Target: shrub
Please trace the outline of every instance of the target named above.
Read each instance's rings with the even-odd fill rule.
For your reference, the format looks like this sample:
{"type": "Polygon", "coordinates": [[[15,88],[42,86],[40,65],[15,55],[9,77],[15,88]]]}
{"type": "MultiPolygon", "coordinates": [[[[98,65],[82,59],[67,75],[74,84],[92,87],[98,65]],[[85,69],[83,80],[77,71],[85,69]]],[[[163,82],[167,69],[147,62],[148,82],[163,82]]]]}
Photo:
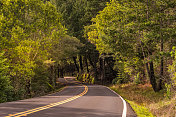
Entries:
{"type": "Polygon", "coordinates": [[[95,80],[93,76],[90,76],[90,84],[94,84],[95,82],[95,80]]]}
{"type": "Polygon", "coordinates": [[[0,103],[13,100],[13,88],[10,84],[10,80],[7,74],[8,70],[8,66],[6,62],[7,59],[6,59],[3,57],[4,53],[0,53],[0,103]]]}
{"type": "Polygon", "coordinates": [[[138,74],[136,75],[134,81],[133,82],[137,85],[141,83],[140,77],[140,73],[136,73],[138,74]]]}
{"type": "Polygon", "coordinates": [[[173,52],[172,50],[171,55],[174,59],[171,65],[169,65],[168,70],[169,71],[171,80],[168,82],[167,81],[168,84],[166,85],[170,84],[173,89],[176,89],[176,47],[173,47],[173,52]]]}

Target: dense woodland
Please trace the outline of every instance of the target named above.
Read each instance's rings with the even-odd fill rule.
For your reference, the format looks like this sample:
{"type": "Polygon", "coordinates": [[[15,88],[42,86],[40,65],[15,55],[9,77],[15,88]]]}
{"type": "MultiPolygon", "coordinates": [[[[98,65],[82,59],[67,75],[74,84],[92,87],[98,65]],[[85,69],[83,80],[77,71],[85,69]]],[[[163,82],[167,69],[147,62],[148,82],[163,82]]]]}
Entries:
{"type": "Polygon", "coordinates": [[[132,82],[136,84],[141,84],[150,83],[154,91],[157,92],[165,88],[170,94],[174,94],[176,87],[176,13],[175,0],[100,0],[0,0],[0,102],[12,101],[45,94],[57,88],[56,79],[65,75],[77,76],[78,80],[91,83],[110,84],[108,83],[118,84],[132,82]]]}

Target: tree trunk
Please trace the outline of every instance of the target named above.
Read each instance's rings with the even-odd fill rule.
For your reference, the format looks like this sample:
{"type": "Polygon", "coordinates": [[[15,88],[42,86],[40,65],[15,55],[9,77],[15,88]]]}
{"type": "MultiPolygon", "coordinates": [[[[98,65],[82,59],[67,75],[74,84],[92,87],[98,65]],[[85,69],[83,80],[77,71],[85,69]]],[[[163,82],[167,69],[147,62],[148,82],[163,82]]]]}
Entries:
{"type": "Polygon", "coordinates": [[[79,60],[81,72],[83,71],[83,65],[82,60],[82,56],[80,54],[79,59],[79,60]]]}
{"type": "Polygon", "coordinates": [[[64,69],[62,67],[60,70],[60,77],[63,78],[64,78],[64,69]]]}
{"type": "Polygon", "coordinates": [[[51,66],[50,69],[51,71],[49,72],[51,72],[50,76],[51,74],[50,78],[50,82],[53,87],[55,87],[55,83],[56,79],[55,81],[56,77],[55,79],[55,73],[54,66],[51,66]]]}
{"type": "Polygon", "coordinates": [[[60,77],[60,67],[58,63],[58,68],[57,66],[58,71],[57,74],[59,79],[60,77]]]}
{"type": "MultiPolygon", "coordinates": [[[[161,59],[160,72],[160,76],[157,88],[159,89],[157,90],[161,90],[162,88],[162,82],[164,69],[164,62],[163,58],[164,59],[162,54],[161,59]]],[[[161,50],[159,51],[163,52],[163,37],[161,40],[161,50]]]]}
{"type": "Polygon", "coordinates": [[[78,57],[73,57],[74,63],[78,73],[79,73],[79,66],[77,64],[76,58],[78,57]]]}
{"type": "Polygon", "coordinates": [[[57,82],[56,84],[57,78],[57,73],[58,73],[57,69],[58,71],[57,66],[55,66],[54,69],[54,84],[56,88],[57,82]]]}
{"type": "Polygon", "coordinates": [[[104,85],[106,80],[105,71],[105,58],[103,58],[103,85],[104,85]]]}
{"type": "Polygon", "coordinates": [[[88,56],[88,60],[89,60],[91,66],[94,68],[96,67],[92,61],[90,56],[88,56]]]}
{"type": "Polygon", "coordinates": [[[85,62],[87,71],[88,74],[89,72],[88,63],[87,59],[87,55],[86,54],[84,58],[85,62]]]}
{"type": "MultiPolygon", "coordinates": [[[[159,89],[157,90],[161,90],[162,88],[163,75],[164,71],[164,62],[163,53],[161,56],[160,70],[160,76],[157,88],[159,89]]],[[[161,40],[160,45],[160,52],[163,52],[164,50],[164,41],[163,43],[164,40],[163,39],[162,32],[160,32],[160,36],[161,40]]],[[[162,19],[160,19],[160,28],[162,28],[162,19]]]]}
{"type": "MultiPolygon", "coordinates": [[[[146,56],[145,52],[144,51],[144,46],[143,48],[144,45],[142,41],[140,41],[142,51],[144,58],[144,62],[145,62],[146,56]]],[[[145,63],[146,67],[147,72],[149,79],[150,77],[150,73],[148,63],[145,63]]]]}
{"type": "Polygon", "coordinates": [[[90,56],[88,56],[88,59],[91,66],[92,66],[95,73],[95,79],[96,81],[98,77],[98,73],[97,71],[96,62],[95,65],[92,61],[90,56]]]}
{"type": "Polygon", "coordinates": [[[157,92],[159,91],[157,88],[156,80],[154,72],[154,68],[152,60],[150,63],[149,61],[150,69],[150,82],[152,86],[152,87],[156,93],[157,92]]]}
{"type": "MultiPolygon", "coordinates": [[[[155,77],[154,70],[153,61],[150,61],[149,63],[146,63],[146,68],[148,75],[148,76],[150,80],[150,84],[151,84],[153,89],[155,92],[159,91],[157,87],[156,78],[155,77]],[[150,70],[148,65],[148,64],[150,65],[150,70]]],[[[146,57],[143,46],[144,45],[141,41],[142,52],[143,50],[144,61],[146,57]]],[[[147,53],[150,55],[152,55],[152,53],[150,52],[147,53]]]]}
{"type": "Polygon", "coordinates": [[[31,79],[28,79],[26,82],[26,87],[27,97],[31,97],[32,96],[31,93],[31,79]]]}
{"type": "Polygon", "coordinates": [[[148,64],[150,63],[146,63],[146,68],[149,79],[150,79],[151,73],[150,75],[150,70],[148,64]]]}
{"type": "Polygon", "coordinates": [[[104,76],[103,61],[103,59],[101,58],[99,59],[100,69],[100,76],[101,82],[103,82],[104,76]]]}
{"type": "Polygon", "coordinates": [[[117,71],[114,71],[113,67],[114,65],[113,66],[108,63],[110,62],[106,61],[105,62],[108,66],[112,72],[112,73],[115,77],[117,75],[117,71]]]}

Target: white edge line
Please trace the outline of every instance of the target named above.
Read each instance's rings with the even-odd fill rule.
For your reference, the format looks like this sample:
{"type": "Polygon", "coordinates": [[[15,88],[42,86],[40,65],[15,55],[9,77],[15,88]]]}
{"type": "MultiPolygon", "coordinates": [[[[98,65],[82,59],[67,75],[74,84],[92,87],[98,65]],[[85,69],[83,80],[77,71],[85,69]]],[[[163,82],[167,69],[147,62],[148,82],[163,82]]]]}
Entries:
{"type": "Polygon", "coordinates": [[[123,106],[124,106],[123,110],[122,117],[126,117],[127,112],[127,108],[126,101],[118,94],[114,91],[108,87],[104,86],[107,88],[120,97],[120,98],[123,102],[123,106]]]}

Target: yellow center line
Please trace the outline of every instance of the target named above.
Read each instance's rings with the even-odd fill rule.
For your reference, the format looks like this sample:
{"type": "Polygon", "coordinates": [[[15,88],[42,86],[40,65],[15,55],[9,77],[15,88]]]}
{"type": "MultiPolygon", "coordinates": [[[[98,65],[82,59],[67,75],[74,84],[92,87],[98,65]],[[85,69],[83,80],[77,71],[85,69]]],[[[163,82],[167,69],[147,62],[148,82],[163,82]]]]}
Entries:
{"type": "MultiPolygon", "coordinates": [[[[88,87],[86,85],[82,85],[84,86],[84,91],[81,93],[77,95],[72,97],[59,102],[53,103],[47,105],[32,109],[22,112],[21,112],[14,114],[10,114],[7,116],[4,117],[19,117],[26,116],[33,113],[40,111],[45,110],[49,108],[53,107],[66,103],[74,100],[84,95],[88,92],[88,87]]],[[[74,83],[79,85],[81,84],[78,83],[74,83]]],[[[69,82],[66,80],[65,78],[66,82],[69,82]]]]}

